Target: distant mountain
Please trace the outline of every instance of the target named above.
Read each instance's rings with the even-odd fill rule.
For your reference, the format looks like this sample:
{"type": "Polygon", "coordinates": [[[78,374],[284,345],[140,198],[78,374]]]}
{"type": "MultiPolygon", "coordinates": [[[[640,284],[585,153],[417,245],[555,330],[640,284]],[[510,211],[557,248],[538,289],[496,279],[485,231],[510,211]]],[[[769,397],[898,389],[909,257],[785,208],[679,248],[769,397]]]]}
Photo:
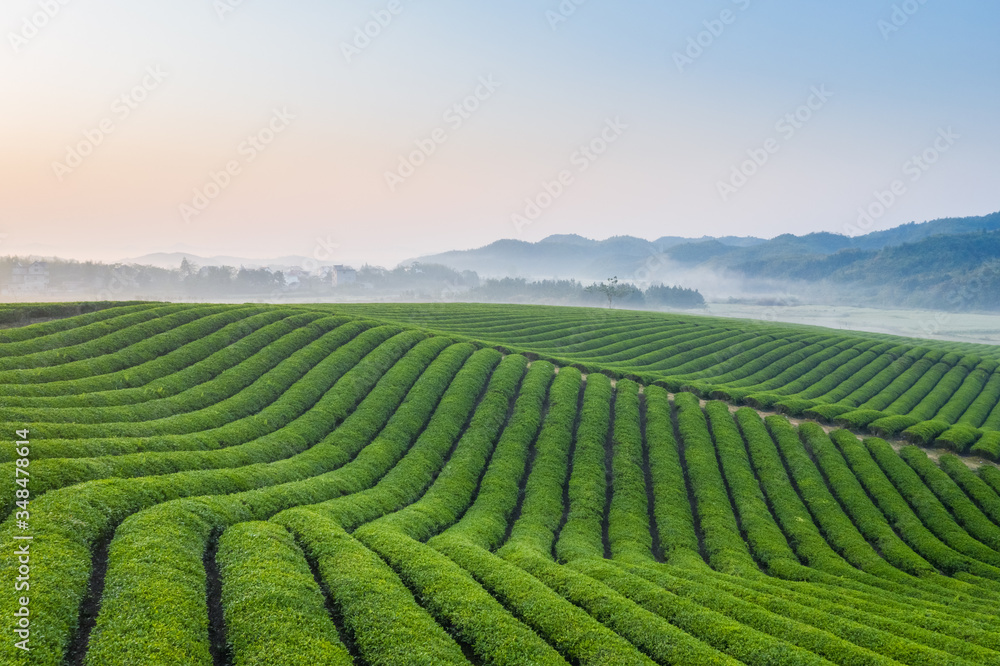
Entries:
{"type": "Polygon", "coordinates": [[[706,242],[716,242],[722,245],[732,247],[748,247],[761,244],[766,243],[766,239],[754,237],[737,237],[733,236],[717,237],[704,236],[699,239],[671,236],[665,236],[652,241],[653,245],[663,250],[677,246],[706,242]]]}
{"type": "Polygon", "coordinates": [[[753,247],[768,242],[763,239],[733,237],[692,239],[676,237],[664,237],[651,241],[630,236],[616,236],[599,241],[572,234],[550,236],[534,243],[519,240],[505,239],[474,250],[453,251],[421,257],[414,261],[444,265],[457,270],[472,270],[485,277],[505,277],[514,276],[540,279],[561,278],[604,279],[614,274],[629,274],[650,260],[692,243],[699,244],[709,243],[720,248],[717,252],[708,254],[705,258],[743,247],[753,247]]]}
{"type": "MultiPolygon", "coordinates": [[[[892,229],[855,237],[823,232],[800,236],[786,234],[767,240],[753,237],[691,238],[664,236],[652,241],[628,236],[617,236],[602,240],[592,240],[575,234],[553,235],[534,243],[517,240],[502,240],[474,250],[454,251],[420,257],[419,262],[442,264],[458,270],[474,270],[484,276],[497,277],[516,276],[532,278],[575,277],[586,279],[601,279],[613,274],[626,275],[633,273],[651,258],[661,257],[688,267],[701,266],[713,269],[755,275],[780,277],[790,272],[809,255],[811,263],[819,256],[830,256],[849,251],[874,251],[920,241],[937,236],[1000,230],[1000,212],[981,217],[951,218],[903,225],[892,229]]],[[[839,256],[832,262],[837,265],[847,260],[848,256],[839,256]]]]}
{"type": "Polygon", "coordinates": [[[1000,212],[980,217],[954,218],[945,218],[919,224],[913,222],[884,231],[874,232],[854,239],[853,247],[860,249],[880,249],[919,241],[936,235],[951,234],[964,234],[981,231],[995,231],[1000,230],[1000,212]]]}
{"type": "Polygon", "coordinates": [[[657,280],[699,289],[715,297],[782,290],[816,302],[863,302],[887,307],[907,305],[948,309],[1000,309],[1000,212],[981,217],[951,218],[910,224],[857,237],[822,232],[799,236],[787,234],[768,240],[753,238],[712,238],[690,239],[666,236],[653,241],[622,235],[599,241],[575,235],[554,235],[535,243],[506,239],[475,250],[449,252],[420,258],[420,262],[442,264],[457,270],[473,270],[485,277],[572,278],[584,281],[601,280],[615,274],[624,280],[657,280]]]}

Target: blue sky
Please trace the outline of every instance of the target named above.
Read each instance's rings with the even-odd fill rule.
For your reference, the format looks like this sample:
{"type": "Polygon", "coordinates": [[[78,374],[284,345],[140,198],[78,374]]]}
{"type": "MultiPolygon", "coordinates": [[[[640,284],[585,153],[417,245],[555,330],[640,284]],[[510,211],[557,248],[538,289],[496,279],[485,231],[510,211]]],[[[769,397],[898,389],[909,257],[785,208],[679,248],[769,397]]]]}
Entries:
{"type": "Polygon", "coordinates": [[[664,236],[745,235],[872,230],[945,216],[979,215],[999,210],[1000,4],[993,2],[896,1],[792,2],[728,0],[695,3],[588,0],[439,1],[281,2],[274,0],[130,0],[8,0],[0,11],[0,66],[4,79],[0,191],[0,253],[31,251],[110,259],[168,249],[261,256],[313,253],[319,240],[336,243],[340,260],[389,264],[421,253],[477,246],[503,237],[536,240],[551,234],[664,236]],[[859,209],[879,213],[859,228],[859,209]],[[912,157],[934,158],[913,171],[912,157]],[[254,136],[269,142],[241,151],[254,136]],[[375,37],[354,41],[367,28],[375,37]]]}

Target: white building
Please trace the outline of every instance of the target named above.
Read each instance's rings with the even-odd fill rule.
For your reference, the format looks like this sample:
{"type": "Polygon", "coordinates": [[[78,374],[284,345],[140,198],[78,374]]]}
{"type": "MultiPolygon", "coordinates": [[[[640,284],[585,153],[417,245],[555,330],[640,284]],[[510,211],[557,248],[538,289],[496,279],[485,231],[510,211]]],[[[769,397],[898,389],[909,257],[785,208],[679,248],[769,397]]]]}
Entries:
{"type": "Polygon", "coordinates": [[[50,281],[49,270],[46,262],[37,261],[27,266],[18,262],[13,265],[9,289],[11,293],[41,292],[47,289],[50,281]]]}
{"type": "Polygon", "coordinates": [[[331,272],[331,278],[333,286],[340,286],[357,283],[357,272],[355,269],[342,265],[335,265],[331,272]]]}

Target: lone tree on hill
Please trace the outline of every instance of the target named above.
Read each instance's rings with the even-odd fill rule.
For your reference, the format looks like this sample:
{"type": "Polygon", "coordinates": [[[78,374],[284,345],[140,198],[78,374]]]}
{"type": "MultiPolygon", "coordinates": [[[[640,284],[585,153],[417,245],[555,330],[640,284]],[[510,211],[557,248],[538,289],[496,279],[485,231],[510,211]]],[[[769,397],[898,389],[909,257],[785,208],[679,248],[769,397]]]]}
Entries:
{"type": "Polygon", "coordinates": [[[614,299],[626,294],[630,291],[630,285],[620,285],[617,275],[609,279],[607,283],[594,284],[585,288],[588,293],[600,293],[604,294],[608,301],[608,307],[612,309],[614,299]]]}

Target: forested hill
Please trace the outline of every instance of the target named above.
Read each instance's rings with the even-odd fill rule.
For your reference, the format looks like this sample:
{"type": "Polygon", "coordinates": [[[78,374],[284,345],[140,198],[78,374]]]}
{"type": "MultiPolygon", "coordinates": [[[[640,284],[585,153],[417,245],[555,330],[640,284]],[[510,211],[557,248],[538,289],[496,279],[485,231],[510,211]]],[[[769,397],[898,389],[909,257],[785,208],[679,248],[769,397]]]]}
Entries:
{"type": "Polygon", "coordinates": [[[726,263],[775,260],[798,254],[831,255],[848,250],[875,251],[917,242],[944,235],[961,235],[981,232],[1000,231],[1000,212],[980,217],[949,218],[920,223],[912,223],[855,237],[823,232],[800,236],[785,234],[769,240],[752,237],[715,237],[687,238],[667,236],[649,240],[627,236],[616,236],[599,241],[572,234],[553,235],[534,243],[511,239],[500,240],[478,249],[452,251],[421,257],[421,263],[440,263],[459,270],[476,270],[480,275],[505,277],[513,275],[547,277],[577,275],[582,272],[596,271],[594,278],[606,277],[607,268],[623,273],[633,270],[637,261],[647,261],[650,255],[662,255],[671,260],[687,264],[718,263],[713,261],[725,256],[726,263]]]}
{"type": "Polygon", "coordinates": [[[1000,303],[1000,212],[981,217],[953,218],[910,224],[857,237],[828,233],[815,233],[802,236],[787,234],[766,241],[753,238],[704,238],[687,242],[672,236],[651,241],[623,236],[596,242],[576,236],[553,236],[535,243],[507,239],[475,250],[450,252],[421,259],[461,269],[473,267],[481,274],[521,275],[538,277],[569,276],[598,279],[610,275],[631,276],[644,270],[666,272],[703,291],[706,285],[684,275],[725,277],[751,289],[774,290],[776,285],[807,298],[837,302],[848,296],[857,304],[940,308],[952,310],[997,310],[1000,303]]]}

